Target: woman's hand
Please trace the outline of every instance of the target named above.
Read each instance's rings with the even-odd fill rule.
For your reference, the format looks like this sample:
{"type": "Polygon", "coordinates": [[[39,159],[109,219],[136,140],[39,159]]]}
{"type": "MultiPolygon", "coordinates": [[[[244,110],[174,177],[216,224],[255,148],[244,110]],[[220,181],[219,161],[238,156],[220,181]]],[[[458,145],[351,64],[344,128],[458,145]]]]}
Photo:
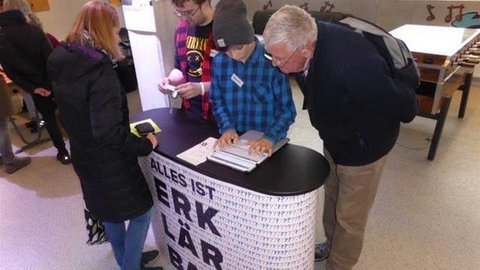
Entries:
{"type": "Polygon", "coordinates": [[[154,133],[148,133],[146,137],[151,143],[152,145],[152,149],[155,149],[157,147],[158,143],[158,141],[154,133]]]}
{"type": "Polygon", "coordinates": [[[34,89],[33,93],[44,97],[47,97],[51,95],[51,91],[48,90],[44,88],[40,87],[34,89]]]}

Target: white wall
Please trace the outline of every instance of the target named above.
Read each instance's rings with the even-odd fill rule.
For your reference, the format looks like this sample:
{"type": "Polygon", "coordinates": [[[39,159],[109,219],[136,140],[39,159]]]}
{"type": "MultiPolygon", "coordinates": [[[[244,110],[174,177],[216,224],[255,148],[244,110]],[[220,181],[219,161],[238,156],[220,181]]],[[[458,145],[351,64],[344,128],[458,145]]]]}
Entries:
{"type": "MultiPolygon", "coordinates": [[[[286,4],[300,5],[308,3],[308,10],[319,10],[328,2],[335,6],[332,11],[347,13],[375,22],[388,30],[393,29],[405,23],[411,23],[435,25],[449,25],[443,20],[447,13],[447,7],[451,5],[457,5],[461,4],[465,5],[464,12],[472,11],[476,11],[480,12],[480,1],[465,0],[463,1],[436,1],[400,0],[311,0],[271,0],[272,8],[277,9],[286,4]],[[436,6],[433,10],[436,17],[434,21],[427,21],[428,12],[426,8],[428,4],[436,6]]],[[[62,39],[66,36],[78,12],[88,0],[49,0],[50,6],[50,11],[42,12],[37,13],[44,24],[45,30],[62,39]]],[[[263,9],[263,6],[267,4],[270,0],[245,0],[248,7],[248,14],[251,20],[255,11],[263,9]]],[[[219,0],[213,0],[214,5],[219,0]]]]}
{"type": "Polygon", "coordinates": [[[43,24],[45,31],[51,33],[60,40],[64,39],[68,33],[75,19],[77,14],[84,4],[89,1],[85,0],[49,0],[50,9],[49,11],[39,12],[37,14],[40,18],[43,24]]]}
{"type": "MultiPolygon", "coordinates": [[[[270,9],[277,9],[286,4],[289,4],[299,6],[306,4],[303,8],[307,8],[311,11],[320,11],[326,4],[324,3],[328,2],[334,5],[334,7],[328,6],[327,10],[331,9],[332,13],[333,11],[353,14],[359,17],[370,20],[375,20],[377,2],[380,0],[324,0],[276,0],[270,0],[272,5],[267,8],[270,9]]],[[[269,0],[243,0],[247,3],[249,19],[251,19],[253,15],[256,10],[261,10],[269,4],[269,0]]]]}
{"type": "MultiPolygon", "coordinates": [[[[459,14],[460,9],[459,6],[463,6],[463,14],[470,12],[480,12],[480,1],[416,1],[408,0],[404,1],[392,0],[379,0],[378,11],[377,24],[381,25],[388,30],[391,30],[404,24],[409,23],[426,25],[449,26],[453,23],[456,25],[466,27],[466,22],[470,20],[464,17],[463,24],[459,22],[455,22],[455,16],[459,14]],[[448,20],[447,16],[449,15],[449,7],[452,7],[451,20],[448,20]],[[431,6],[430,10],[426,7],[431,6]]],[[[480,25],[480,20],[477,21],[480,25]]]]}
{"type": "MultiPolygon", "coordinates": [[[[50,11],[38,12],[37,14],[42,22],[44,27],[45,31],[51,33],[60,40],[63,40],[67,35],[70,30],[77,15],[83,6],[89,0],[49,0],[50,11]]],[[[121,20],[123,26],[123,16],[120,8],[118,8],[121,20]]]]}
{"type": "MultiPolygon", "coordinates": [[[[451,24],[444,21],[448,11],[448,7],[463,5],[463,12],[480,12],[480,1],[476,0],[452,1],[443,1],[435,0],[431,1],[409,0],[245,0],[247,4],[250,19],[256,10],[261,10],[270,3],[269,9],[277,9],[286,4],[289,4],[306,7],[311,11],[320,11],[328,3],[334,6],[331,10],[333,12],[340,12],[354,15],[361,18],[375,22],[388,30],[391,30],[406,23],[412,23],[430,25],[440,25],[447,26],[451,24]],[[429,15],[427,5],[433,6],[432,12],[436,17],[432,20],[425,20],[429,15]]],[[[453,8],[453,16],[458,14],[458,8],[453,8]]]]}
{"type": "MultiPolygon", "coordinates": [[[[403,24],[408,23],[435,25],[450,25],[444,21],[448,11],[447,6],[464,4],[464,12],[476,11],[480,13],[480,1],[476,0],[452,1],[440,1],[436,0],[430,1],[408,0],[271,0],[272,8],[278,8],[286,4],[300,5],[308,3],[308,10],[319,10],[328,2],[334,5],[333,11],[348,13],[375,22],[388,30],[393,29],[403,24]],[[436,7],[432,10],[436,18],[430,22],[425,19],[429,16],[426,5],[432,5],[436,7]]],[[[38,14],[44,25],[45,30],[53,34],[61,40],[67,35],[78,12],[87,0],[49,0],[50,7],[50,11],[40,12],[38,14]]],[[[251,19],[255,11],[263,9],[263,6],[267,4],[270,0],[245,0],[247,4],[249,18],[251,19]]],[[[214,5],[219,0],[211,0],[214,5]]],[[[480,73],[477,69],[476,76],[480,73]]]]}
{"type": "MultiPolygon", "coordinates": [[[[268,3],[272,3],[267,9],[277,9],[286,4],[300,6],[306,3],[309,11],[319,11],[328,3],[335,6],[331,11],[352,14],[356,16],[376,23],[389,31],[407,23],[429,25],[450,26],[453,21],[446,22],[446,16],[448,15],[450,6],[456,7],[463,4],[463,13],[470,12],[470,16],[476,12],[480,13],[480,0],[448,1],[433,0],[431,1],[409,0],[245,0],[247,4],[249,17],[251,20],[256,10],[262,10],[268,3]],[[431,11],[435,18],[431,20],[427,19],[430,14],[427,6],[434,6],[431,11]]],[[[480,65],[476,66],[475,77],[480,77],[480,65]]],[[[458,8],[452,8],[452,17],[456,16],[459,10],[458,8]]],[[[479,25],[480,19],[476,19],[479,25]]]]}

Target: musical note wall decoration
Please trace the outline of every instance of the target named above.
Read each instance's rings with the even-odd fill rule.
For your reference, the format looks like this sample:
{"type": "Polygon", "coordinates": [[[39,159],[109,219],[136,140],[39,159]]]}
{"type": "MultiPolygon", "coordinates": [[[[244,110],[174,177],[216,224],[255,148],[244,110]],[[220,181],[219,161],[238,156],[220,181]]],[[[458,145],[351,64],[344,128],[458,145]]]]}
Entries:
{"type": "MultiPolygon", "coordinates": [[[[466,7],[462,4],[457,5],[450,5],[446,7],[447,13],[444,19],[444,23],[449,23],[453,26],[460,27],[459,25],[470,25],[469,29],[470,28],[478,28],[471,25],[477,26],[480,19],[477,11],[471,12],[465,12],[466,7]],[[467,20],[468,22],[462,24],[462,20],[467,20]]],[[[424,19],[427,21],[432,21],[436,19],[434,12],[435,6],[431,4],[427,4],[426,9],[429,15],[424,19]]]]}
{"type": "Polygon", "coordinates": [[[329,2],[330,1],[326,1],[325,3],[324,1],[325,5],[323,5],[320,9],[321,12],[329,13],[330,12],[335,8],[335,5],[334,4],[329,2]]]}
{"type": "Polygon", "coordinates": [[[467,28],[471,28],[480,29],[480,15],[478,12],[474,11],[472,12],[467,12],[463,14],[463,17],[461,21],[454,21],[450,24],[455,27],[467,28]]]}
{"type": "Polygon", "coordinates": [[[308,2],[304,2],[304,4],[300,4],[299,7],[307,11],[309,10],[308,7],[309,2],[308,4],[308,2]]]}
{"type": "Polygon", "coordinates": [[[432,5],[428,4],[426,7],[429,14],[429,15],[426,19],[427,21],[431,21],[435,19],[435,17],[432,11],[435,7],[432,5]]]}
{"type": "Polygon", "coordinates": [[[464,5],[462,4],[460,5],[456,5],[458,6],[451,5],[447,7],[449,13],[448,14],[445,18],[445,22],[448,23],[452,21],[452,10],[457,9],[459,10],[459,14],[455,16],[455,20],[457,21],[461,21],[463,17],[463,13],[464,5]]]}
{"type": "Polygon", "coordinates": [[[266,5],[263,5],[263,10],[268,10],[270,7],[271,9],[273,5],[272,0],[269,0],[266,5]]]}

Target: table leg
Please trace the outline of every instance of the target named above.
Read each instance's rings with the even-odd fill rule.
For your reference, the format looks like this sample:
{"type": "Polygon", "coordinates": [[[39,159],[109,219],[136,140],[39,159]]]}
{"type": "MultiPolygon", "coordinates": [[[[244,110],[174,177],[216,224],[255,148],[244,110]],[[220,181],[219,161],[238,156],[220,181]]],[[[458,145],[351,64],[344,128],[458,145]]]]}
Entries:
{"type": "Polygon", "coordinates": [[[445,97],[442,105],[439,112],[436,116],[436,123],[435,128],[432,139],[428,155],[428,160],[433,161],[436,153],[441,135],[443,131],[443,129],[446,119],[451,100],[451,97],[445,97]]]}
{"type": "Polygon", "coordinates": [[[462,94],[460,106],[458,116],[458,118],[463,118],[464,116],[467,103],[471,85],[472,81],[473,73],[467,73],[464,80],[464,84],[461,87],[462,94]]]}

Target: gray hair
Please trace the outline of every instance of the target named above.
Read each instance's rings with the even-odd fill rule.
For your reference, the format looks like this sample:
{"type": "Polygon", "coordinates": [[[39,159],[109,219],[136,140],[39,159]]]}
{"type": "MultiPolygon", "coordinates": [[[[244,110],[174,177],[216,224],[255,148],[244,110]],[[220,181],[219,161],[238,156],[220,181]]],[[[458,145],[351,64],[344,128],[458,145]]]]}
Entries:
{"type": "Polygon", "coordinates": [[[39,18],[36,14],[34,14],[29,3],[25,0],[4,0],[3,3],[4,7],[4,11],[13,10],[18,10],[22,12],[26,18],[28,18],[31,24],[43,30],[43,27],[41,22],[39,18]]]}
{"type": "Polygon", "coordinates": [[[316,42],[317,36],[317,26],[314,18],[306,11],[298,7],[290,5],[285,5],[272,15],[266,25],[263,35],[266,47],[282,42],[286,44],[288,49],[292,51],[311,42],[316,42]]]}

